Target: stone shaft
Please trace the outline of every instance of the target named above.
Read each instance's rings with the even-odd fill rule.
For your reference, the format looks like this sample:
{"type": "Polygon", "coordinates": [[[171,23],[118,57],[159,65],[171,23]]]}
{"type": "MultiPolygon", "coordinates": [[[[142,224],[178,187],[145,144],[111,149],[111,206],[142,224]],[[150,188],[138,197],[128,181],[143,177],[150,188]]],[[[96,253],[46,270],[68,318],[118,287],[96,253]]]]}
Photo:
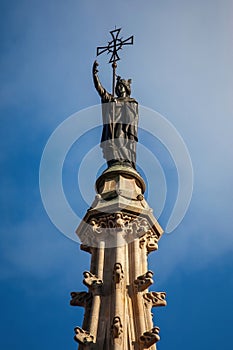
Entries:
{"type": "Polygon", "coordinates": [[[82,327],[75,327],[75,339],[79,344],[79,350],[91,349],[96,350],[135,350],[150,349],[156,350],[156,344],[159,339],[159,328],[153,326],[151,310],[153,306],[166,306],[165,292],[149,292],[148,288],[153,284],[153,272],[148,269],[147,255],[158,248],[158,242],[163,232],[144,198],[145,185],[143,180],[135,170],[129,167],[121,166],[113,166],[102,174],[96,183],[97,196],[76,232],[81,241],[81,249],[90,253],[91,257],[90,271],[85,271],[83,283],[89,291],[71,292],[71,305],[82,306],[86,308],[82,327]]]}

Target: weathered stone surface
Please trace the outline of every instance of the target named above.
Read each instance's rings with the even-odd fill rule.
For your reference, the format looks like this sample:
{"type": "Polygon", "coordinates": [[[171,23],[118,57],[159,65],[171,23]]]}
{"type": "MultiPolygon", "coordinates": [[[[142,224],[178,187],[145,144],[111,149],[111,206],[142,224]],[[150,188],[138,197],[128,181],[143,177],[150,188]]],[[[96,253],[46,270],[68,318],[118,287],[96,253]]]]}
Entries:
{"type": "Polygon", "coordinates": [[[151,271],[149,271],[144,274],[140,276],[138,276],[136,280],[134,282],[137,292],[141,292],[148,288],[149,286],[153,284],[153,278],[152,280],[153,272],[151,271]]]}
{"type": "Polygon", "coordinates": [[[94,337],[89,333],[91,332],[86,331],[79,327],[76,327],[74,330],[76,334],[75,334],[74,338],[78,343],[86,345],[89,344],[93,343],[94,339],[94,337]]]}
{"type": "Polygon", "coordinates": [[[143,333],[143,334],[140,338],[140,342],[143,346],[143,348],[147,349],[160,340],[159,331],[160,331],[159,327],[155,327],[150,330],[143,333]]]}
{"type": "Polygon", "coordinates": [[[93,289],[101,287],[103,283],[103,281],[96,276],[91,273],[92,272],[86,271],[82,274],[84,275],[84,281],[83,279],[84,286],[85,284],[88,288],[93,289]]]}
{"type": "Polygon", "coordinates": [[[104,241],[107,248],[114,246],[114,236],[123,229],[121,244],[127,244],[137,238],[142,236],[147,233],[146,241],[148,241],[147,248],[149,252],[157,249],[157,243],[164,232],[153,215],[151,209],[144,198],[143,194],[145,190],[145,183],[137,171],[130,167],[118,166],[113,166],[105,171],[96,182],[97,195],[91,207],[87,212],[76,232],[79,237],[84,249],[88,249],[87,246],[92,247],[98,247],[100,240],[104,241]]]}
{"type": "Polygon", "coordinates": [[[145,349],[156,350],[156,343],[159,339],[159,327],[153,327],[151,308],[166,305],[165,292],[149,292],[148,288],[153,284],[153,272],[148,269],[147,254],[158,249],[158,242],[162,235],[163,231],[154,217],[143,195],[145,188],[140,176],[134,169],[126,169],[121,173],[122,167],[116,166],[105,171],[96,183],[97,195],[93,205],[87,213],[83,221],[77,230],[77,234],[82,242],[81,249],[91,254],[91,263],[90,272],[85,270],[83,283],[88,288],[88,292],[72,293],[72,305],[85,306],[83,329],[77,326],[75,340],[80,343],[79,350],[120,350],[141,350],[145,349]]]}
{"type": "Polygon", "coordinates": [[[92,294],[87,292],[71,292],[71,296],[70,305],[74,306],[78,306],[87,307],[91,305],[92,299],[92,294]]]}
{"type": "Polygon", "coordinates": [[[118,284],[123,280],[124,276],[123,269],[122,270],[122,265],[119,263],[115,263],[113,273],[113,279],[116,284],[118,284]]]}
{"type": "Polygon", "coordinates": [[[166,299],[165,301],[166,295],[166,293],[164,292],[148,292],[143,295],[144,298],[147,303],[148,306],[153,307],[166,306],[167,304],[166,299]]]}
{"type": "Polygon", "coordinates": [[[87,252],[91,254],[93,253],[93,247],[88,245],[82,244],[80,245],[80,249],[87,252]]]}
{"type": "Polygon", "coordinates": [[[140,248],[143,248],[145,246],[147,250],[148,255],[149,253],[158,249],[158,240],[159,238],[157,234],[151,230],[148,230],[145,234],[140,240],[139,242],[140,246],[140,248]]]}
{"type": "Polygon", "coordinates": [[[122,337],[123,329],[123,328],[120,317],[119,316],[115,316],[113,320],[113,322],[111,328],[111,334],[114,339],[117,338],[118,338],[122,337]]]}

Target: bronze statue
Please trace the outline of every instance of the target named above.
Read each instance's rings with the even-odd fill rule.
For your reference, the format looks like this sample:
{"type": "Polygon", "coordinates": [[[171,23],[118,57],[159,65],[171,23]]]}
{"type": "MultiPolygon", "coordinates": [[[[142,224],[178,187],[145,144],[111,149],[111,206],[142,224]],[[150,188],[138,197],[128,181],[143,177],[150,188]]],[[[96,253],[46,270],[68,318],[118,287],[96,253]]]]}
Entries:
{"type": "Polygon", "coordinates": [[[138,104],[136,100],[130,97],[131,91],[131,79],[126,80],[118,76],[115,88],[116,97],[105,89],[100,82],[98,75],[98,64],[96,60],[93,65],[93,79],[95,87],[101,98],[102,106],[103,129],[102,133],[101,144],[103,155],[106,160],[109,167],[115,164],[129,165],[136,169],[136,143],[138,140],[137,136],[138,122],[138,104]]]}

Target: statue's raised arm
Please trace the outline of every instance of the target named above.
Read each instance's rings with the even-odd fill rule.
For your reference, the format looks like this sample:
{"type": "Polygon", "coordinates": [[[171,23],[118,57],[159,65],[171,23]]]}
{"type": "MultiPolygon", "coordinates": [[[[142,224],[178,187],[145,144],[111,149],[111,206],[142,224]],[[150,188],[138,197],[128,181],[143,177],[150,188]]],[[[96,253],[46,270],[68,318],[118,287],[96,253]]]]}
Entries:
{"type": "Polygon", "coordinates": [[[108,92],[107,91],[102,85],[100,81],[97,72],[98,74],[98,70],[97,68],[99,65],[97,61],[95,60],[93,64],[92,72],[93,74],[93,79],[94,85],[97,91],[100,96],[103,103],[108,102],[112,100],[113,100],[113,96],[108,92]]]}

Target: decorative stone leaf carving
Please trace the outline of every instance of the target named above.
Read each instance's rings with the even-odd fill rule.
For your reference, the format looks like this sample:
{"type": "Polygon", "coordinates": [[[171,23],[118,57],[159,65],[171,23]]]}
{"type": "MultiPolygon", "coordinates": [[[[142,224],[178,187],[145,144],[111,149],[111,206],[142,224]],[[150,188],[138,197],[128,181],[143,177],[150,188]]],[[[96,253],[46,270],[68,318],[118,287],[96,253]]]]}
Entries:
{"type": "Polygon", "coordinates": [[[146,233],[149,229],[148,221],[144,218],[143,217],[140,221],[139,232],[140,232],[140,236],[144,233],[146,233]]]}
{"type": "Polygon", "coordinates": [[[85,225],[86,229],[79,233],[79,237],[82,243],[82,248],[81,249],[89,251],[90,249],[85,247],[98,247],[101,240],[107,244],[109,243],[111,247],[111,236],[115,237],[116,233],[121,232],[122,236],[126,242],[131,241],[136,238],[140,237],[146,233],[150,228],[148,221],[144,218],[140,217],[136,215],[127,214],[123,212],[116,212],[92,219],[85,225]]]}
{"type": "Polygon", "coordinates": [[[153,284],[153,278],[152,280],[153,274],[153,272],[149,270],[149,271],[145,273],[145,274],[138,277],[137,278],[134,282],[134,284],[138,292],[141,292],[148,288],[149,286],[153,284]]]}
{"type": "Polygon", "coordinates": [[[150,330],[145,332],[144,332],[142,336],[140,336],[140,342],[143,346],[143,350],[145,347],[146,349],[150,347],[158,341],[160,340],[159,333],[160,330],[159,327],[155,327],[150,330]]]}
{"type": "Polygon", "coordinates": [[[92,294],[87,292],[71,292],[71,296],[70,305],[75,306],[79,306],[86,307],[90,306],[90,305],[92,301],[92,294]]]}
{"type": "Polygon", "coordinates": [[[124,227],[125,223],[125,219],[123,217],[122,213],[116,213],[115,216],[115,226],[116,228],[120,228],[120,229],[124,227]]]}
{"type": "Polygon", "coordinates": [[[74,330],[76,334],[75,334],[74,338],[78,343],[83,344],[85,345],[90,344],[94,342],[94,336],[89,333],[91,332],[86,331],[79,327],[76,327],[74,330]]]}
{"type": "Polygon", "coordinates": [[[166,306],[167,304],[166,299],[165,301],[166,295],[166,293],[164,292],[147,292],[149,293],[145,293],[143,296],[149,306],[154,307],[166,306]]]}

